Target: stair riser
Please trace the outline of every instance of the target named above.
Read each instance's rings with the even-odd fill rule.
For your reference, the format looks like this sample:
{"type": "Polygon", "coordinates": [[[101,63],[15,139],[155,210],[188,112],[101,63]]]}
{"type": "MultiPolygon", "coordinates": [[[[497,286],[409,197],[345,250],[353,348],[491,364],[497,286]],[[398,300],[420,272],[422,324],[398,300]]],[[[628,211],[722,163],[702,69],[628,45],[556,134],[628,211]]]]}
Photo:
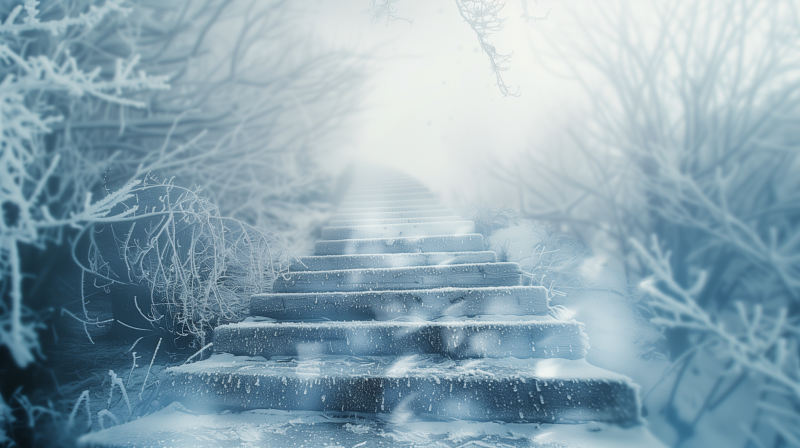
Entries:
{"type": "Polygon", "coordinates": [[[482,235],[478,234],[468,234],[470,235],[438,236],[412,238],[372,239],[337,240],[323,240],[315,242],[315,255],[377,254],[428,252],[436,252],[483,251],[484,247],[482,235]]]}
{"type": "Polygon", "coordinates": [[[395,212],[384,213],[382,212],[355,213],[337,213],[332,216],[332,221],[346,220],[383,219],[423,218],[432,217],[453,217],[457,215],[452,210],[446,209],[438,209],[440,210],[417,211],[395,212]]]}
{"type": "Polygon", "coordinates": [[[302,257],[299,263],[295,263],[290,266],[290,271],[325,271],[345,269],[365,269],[388,268],[422,266],[449,265],[472,263],[496,263],[496,256],[494,252],[484,251],[482,252],[464,252],[430,253],[396,254],[368,255],[348,255],[330,256],[302,257]]]}
{"type": "Polygon", "coordinates": [[[437,202],[426,205],[401,205],[393,206],[395,205],[368,207],[341,207],[337,209],[337,214],[348,214],[371,213],[390,213],[397,212],[420,211],[425,211],[438,210],[442,209],[442,205],[437,202]]]}
{"type": "Polygon", "coordinates": [[[429,320],[447,316],[458,317],[484,315],[546,315],[549,310],[546,294],[542,288],[516,286],[508,288],[483,288],[467,289],[453,288],[400,291],[338,293],[282,294],[265,294],[253,296],[250,301],[250,314],[254,316],[264,316],[280,320],[311,320],[324,318],[334,320],[388,320],[407,317],[429,320]]]}
{"type": "Polygon", "coordinates": [[[424,201],[379,201],[343,203],[337,208],[337,212],[346,212],[350,210],[363,210],[367,211],[374,210],[381,211],[389,209],[397,209],[401,211],[411,209],[419,210],[440,209],[444,206],[437,200],[426,200],[424,201]]]}
{"type": "Polygon", "coordinates": [[[369,201],[392,200],[419,199],[427,199],[436,198],[435,194],[424,188],[405,188],[401,189],[378,189],[367,193],[357,194],[351,194],[344,197],[342,201],[369,201]]]}
{"type": "Polygon", "coordinates": [[[407,236],[424,236],[458,234],[467,234],[475,232],[475,224],[471,221],[451,221],[449,222],[413,224],[400,224],[365,226],[350,226],[328,227],[323,228],[322,233],[322,240],[333,240],[365,238],[393,238],[407,236]]]}
{"type": "Polygon", "coordinates": [[[273,285],[273,292],[281,293],[356,291],[435,288],[449,287],[514,286],[521,284],[521,271],[516,263],[478,264],[401,268],[351,270],[333,271],[310,271],[289,273],[287,278],[278,278],[273,285]]]}
{"type": "Polygon", "coordinates": [[[427,189],[424,185],[417,181],[413,180],[391,180],[387,179],[375,182],[371,181],[367,182],[361,182],[352,184],[350,190],[354,194],[369,194],[378,191],[389,189],[403,188],[404,189],[427,189]]]}
{"type": "Polygon", "coordinates": [[[441,217],[415,218],[378,219],[348,220],[333,220],[328,223],[331,227],[351,226],[370,225],[404,224],[432,223],[437,222],[442,222],[460,220],[460,218],[455,216],[445,216],[441,217]]]}
{"type": "Polygon", "coordinates": [[[420,353],[444,355],[454,359],[515,357],[519,359],[528,358],[554,358],[579,359],[585,356],[588,345],[580,325],[575,322],[554,322],[462,323],[454,324],[432,323],[382,323],[359,326],[336,324],[258,324],[221,326],[214,330],[214,347],[215,351],[248,356],[306,356],[310,355],[396,356],[420,353]]]}
{"type": "Polygon", "coordinates": [[[432,195],[409,198],[407,195],[399,195],[395,197],[388,197],[364,200],[360,199],[349,199],[342,201],[338,206],[342,208],[355,208],[380,207],[418,206],[416,205],[426,206],[439,204],[439,201],[432,195]]]}
{"type": "Polygon", "coordinates": [[[234,410],[266,408],[270,409],[373,413],[403,413],[406,418],[520,422],[579,422],[596,421],[630,425],[639,423],[637,392],[624,383],[605,380],[547,381],[534,379],[497,379],[480,375],[451,378],[417,377],[397,378],[363,377],[338,377],[312,371],[303,376],[221,372],[209,374],[173,373],[165,380],[172,390],[161,397],[164,402],[179,400],[191,408],[207,408],[210,404],[234,410]]]}

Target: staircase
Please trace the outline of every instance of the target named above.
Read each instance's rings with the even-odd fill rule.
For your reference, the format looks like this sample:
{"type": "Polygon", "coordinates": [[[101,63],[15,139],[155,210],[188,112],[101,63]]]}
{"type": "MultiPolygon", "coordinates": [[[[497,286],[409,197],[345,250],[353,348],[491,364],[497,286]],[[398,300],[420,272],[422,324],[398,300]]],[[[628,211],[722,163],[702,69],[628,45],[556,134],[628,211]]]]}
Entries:
{"type": "Polygon", "coordinates": [[[214,353],[209,359],[168,369],[161,403],[177,402],[161,411],[127,424],[84,436],[82,444],[109,446],[184,446],[460,446],[471,441],[480,446],[607,446],[596,442],[609,437],[613,446],[659,446],[642,425],[638,388],[626,377],[592,366],[583,359],[589,347],[582,323],[551,317],[545,290],[523,284],[518,264],[497,262],[495,253],[485,250],[482,236],[476,233],[474,224],[443,208],[431,193],[411,177],[383,169],[359,176],[315,246],[315,256],[305,257],[273,285],[273,292],[251,297],[251,317],[244,322],[220,326],[214,332],[214,353]]]}

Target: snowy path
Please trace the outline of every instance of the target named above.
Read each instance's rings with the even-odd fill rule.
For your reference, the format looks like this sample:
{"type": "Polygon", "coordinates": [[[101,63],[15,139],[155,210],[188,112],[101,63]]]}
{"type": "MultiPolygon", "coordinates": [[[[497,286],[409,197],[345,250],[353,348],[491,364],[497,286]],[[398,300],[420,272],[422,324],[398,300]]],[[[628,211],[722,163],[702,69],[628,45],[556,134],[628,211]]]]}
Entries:
{"type": "Polygon", "coordinates": [[[357,178],[316,248],[316,252],[274,285],[273,293],[253,296],[249,320],[216,328],[214,354],[207,360],[168,369],[161,402],[176,402],[161,411],[127,424],[84,436],[80,443],[93,446],[552,446],[563,447],[660,446],[641,423],[639,388],[626,377],[591,365],[584,359],[589,348],[582,323],[550,317],[548,302],[540,287],[521,285],[521,272],[517,263],[498,263],[493,252],[484,251],[482,235],[474,233],[474,225],[440,206],[436,198],[415,180],[394,171],[374,171],[357,178]]]}

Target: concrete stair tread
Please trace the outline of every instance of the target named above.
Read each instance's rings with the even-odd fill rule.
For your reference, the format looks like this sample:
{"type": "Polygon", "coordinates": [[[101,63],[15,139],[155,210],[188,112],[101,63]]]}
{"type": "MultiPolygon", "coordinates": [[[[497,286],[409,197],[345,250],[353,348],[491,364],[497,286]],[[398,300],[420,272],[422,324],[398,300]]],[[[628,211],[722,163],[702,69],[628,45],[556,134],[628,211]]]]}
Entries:
{"type": "Polygon", "coordinates": [[[456,360],[436,355],[416,355],[401,357],[361,356],[326,356],[316,359],[272,358],[237,356],[229,354],[215,354],[206,360],[167,369],[162,383],[166,386],[160,399],[169,402],[178,400],[190,407],[214,405],[232,409],[254,409],[258,408],[377,413],[403,412],[412,418],[434,419],[460,419],[482,421],[573,422],[601,421],[627,425],[640,424],[638,389],[628,378],[590,365],[585,360],[508,358],[456,360]]]}
{"type": "Polygon", "coordinates": [[[576,359],[584,357],[589,348],[583,325],[573,320],[565,321],[546,316],[536,316],[523,319],[456,319],[429,321],[339,321],[317,322],[275,322],[249,321],[219,326],[214,331],[214,351],[249,356],[305,356],[309,355],[398,356],[420,353],[434,353],[455,358],[543,358],[554,357],[576,359]]]}
{"type": "Polygon", "coordinates": [[[445,252],[480,251],[484,249],[482,234],[463,234],[461,235],[437,235],[418,237],[370,238],[335,240],[320,240],[315,243],[315,255],[373,254],[392,253],[427,252],[445,252]]]}
{"type": "Polygon", "coordinates": [[[368,204],[389,202],[394,203],[415,203],[418,201],[438,201],[437,197],[434,193],[408,192],[397,192],[395,193],[378,193],[367,196],[345,196],[339,204],[341,206],[349,206],[353,204],[368,204]]]}
{"type": "Polygon", "coordinates": [[[396,198],[372,199],[368,200],[356,199],[347,199],[342,201],[339,205],[340,208],[356,208],[379,207],[408,206],[416,206],[441,205],[438,199],[431,195],[430,196],[407,199],[400,199],[401,195],[396,198]]]}
{"type": "Polygon", "coordinates": [[[501,263],[482,263],[446,265],[337,270],[325,271],[295,271],[278,278],[273,285],[273,292],[304,292],[377,290],[384,289],[413,289],[452,286],[466,287],[471,286],[512,286],[520,284],[522,272],[517,263],[505,262],[501,263]]]}
{"type": "Polygon", "coordinates": [[[368,206],[362,207],[339,207],[336,214],[347,214],[370,213],[391,213],[398,212],[421,211],[429,211],[442,209],[442,205],[437,202],[427,205],[399,205],[377,206],[372,207],[368,206]]]}
{"type": "Polygon", "coordinates": [[[332,220],[328,222],[329,226],[350,226],[373,225],[396,224],[404,224],[429,223],[447,221],[461,220],[461,218],[456,216],[441,216],[443,217],[411,218],[376,219],[348,220],[332,220]]]}
{"type": "Polygon", "coordinates": [[[252,316],[264,316],[288,320],[299,320],[324,318],[342,320],[346,319],[361,320],[372,319],[385,320],[406,317],[430,320],[444,316],[507,315],[547,315],[549,308],[544,288],[529,286],[512,286],[508,287],[457,288],[451,287],[427,289],[350,292],[280,293],[253,295],[250,302],[250,311],[252,316]]]}
{"type": "Polygon", "coordinates": [[[471,252],[437,252],[415,253],[380,254],[332,255],[301,257],[298,263],[294,263],[289,267],[290,271],[318,271],[344,269],[359,269],[399,267],[443,265],[451,265],[469,263],[487,263],[496,262],[496,254],[491,251],[473,251],[471,252]]]}
{"type": "Polygon", "coordinates": [[[258,409],[239,412],[195,413],[178,403],[174,403],[161,410],[128,423],[84,435],[78,441],[79,447],[166,447],[229,448],[245,446],[259,446],[272,448],[340,446],[347,447],[445,447],[486,446],[584,448],[665,448],[643,425],[627,428],[595,422],[580,424],[540,424],[488,422],[474,422],[459,420],[438,422],[403,421],[402,416],[392,414],[383,419],[367,415],[326,413],[313,411],[293,411],[258,409]]]}
{"type": "Polygon", "coordinates": [[[349,220],[372,219],[392,219],[407,218],[430,217],[456,216],[456,214],[453,210],[442,208],[434,210],[418,210],[398,212],[378,212],[342,213],[336,213],[332,215],[331,220],[349,220]]]}
{"type": "Polygon", "coordinates": [[[423,223],[386,224],[347,226],[328,226],[323,228],[321,236],[323,240],[351,239],[356,238],[388,238],[406,236],[419,236],[475,233],[475,226],[472,221],[460,220],[423,223]]]}

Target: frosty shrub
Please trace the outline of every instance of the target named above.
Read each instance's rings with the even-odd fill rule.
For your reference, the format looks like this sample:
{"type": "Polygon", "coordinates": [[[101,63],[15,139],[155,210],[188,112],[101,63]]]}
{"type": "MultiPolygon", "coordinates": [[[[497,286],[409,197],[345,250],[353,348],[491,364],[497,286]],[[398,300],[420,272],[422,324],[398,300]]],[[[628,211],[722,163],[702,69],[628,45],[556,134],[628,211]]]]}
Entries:
{"type": "Polygon", "coordinates": [[[167,88],[165,79],[134,71],[136,58],[126,61],[118,60],[114,74],[102,76],[100,70],[84,71],[66,47],[54,48],[52,52],[39,54],[38,48],[28,48],[26,35],[50,34],[55,36],[72,31],[91,28],[109,14],[126,14],[119,1],[108,0],[99,8],[91,8],[85,13],[52,20],[40,21],[37,1],[27,1],[10,11],[0,25],[0,78],[0,206],[2,213],[0,224],[0,264],[2,301],[0,305],[0,343],[9,349],[18,366],[25,366],[32,362],[39,346],[36,333],[37,321],[23,305],[20,247],[29,245],[43,250],[48,242],[60,242],[65,227],[80,227],[90,222],[107,222],[126,217],[137,210],[123,209],[111,212],[115,205],[129,198],[135,183],[130,183],[100,200],[93,200],[92,191],[82,184],[81,180],[58,175],[61,171],[67,169],[75,156],[65,147],[55,149],[47,146],[44,136],[52,131],[51,127],[64,119],[57,106],[60,100],[87,96],[121,107],[144,107],[145,103],[129,97],[130,92],[167,88]]]}
{"type": "MultiPolygon", "coordinates": [[[[72,241],[74,258],[81,263],[87,285],[146,285],[150,297],[141,297],[142,315],[160,327],[202,340],[211,324],[242,318],[246,295],[269,287],[287,253],[265,229],[280,231],[286,239],[303,240],[314,221],[324,216],[328,178],[313,162],[323,136],[332,137],[357,99],[362,63],[347,51],[323,49],[296,29],[297,18],[288,1],[66,0],[0,2],[0,343],[16,367],[30,366],[41,352],[38,332],[47,328],[29,293],[52,280],[63,259],[59,248],[72,241]],[[117,231],[109,244],[94,245],[112,230],[117,231]]],[[[35,423],[19,417],[29,414],[25,395],[5,395],[0,410],[0,427],[33,428],[35,423]]],[[[84,308],[82,313],[63,310],[86,326],[102,324],[84,308]]],[[[57,310],[68,301],[60,297],[36,297],[57,310]]]]}
{"type": "Polygon", "coordinates": [[[560,28],[557,37],[540,34],[592,96],[591,120],[568,128],[567,137],[559,142],[560,156],[532,152],[505,172],[523,193],[519,199],[527,216],[556,222],[620,261],[633,281],[643,280],[644,304],[653,322],[663,328],[674,365],[668,381],[670,390],[659,412],[670,423],[676,445],[693,438],[707,421],[734,419],[738,434],[717,434],[713,437],[733,437],[747,446],[800,446],[797,411],[800,401],[800,362],[798,358],[800,306],[800,187],[797,119],[800,115],[800,26],[795,2],[788,1],[759,2],[738,0],[699,2],[654,2],[646,8],[638,3],[635,19],[628,3],[608,3],[588,14],[574,10],[575,34],[585,37],[589,45],[571,45],[560,28]],[[724,410],[742,388],[759,389],[760,402],[750,409],[724,410]],[[594,73],[604,78],[606,90],[593,90],[594,73]]]}
{"type": "MultiPolygon", "coordinates": [[[[135,214],[110,225],[95,224],[86,227],[73,244],[73,252],[88,246],[86,257],[75,252],[75,258],[100,287],[115,283],[132,286],[145,285],[151,293],[149,297],[133,297],[139,315],[155,328],[167,330],[178,336],[190,336],[202,347],[209,331],[216,325],[241,320],[248,314],[249,298],[254,294],[269,291],[274,280],[289,264],[290,255],[273,235],[235,219],[222,217],[217,207],[196,192],[165,183],[150,183],[136,190],[137,194],[120,204],[120,208],[136,207],[146,211],[140,216],[135,214]]],[[[91,316],[85,315],[77,319],[84,325],[98,324],[91,316]]]]}
{"type": "Polygon", "coordinates": [[[23,307],[22,267],[34,252],[59,243],[89,222],[108,223],[120,218],[140,218],[143,210],[124,209],[118,217],[110,210],[140,186],[130,182],[150,175],[173,180],[174,185],[203,186],[203,193],[217,209],[214,214],[231,217],[260,228],[271,228],[299,241],[308,227],[323,216],[325,191],[330,181],[311,162],[319,140],[338,127],[355,100],[361,65],[348,52],[320,50],[291,28],[295,18],[286,1],[245,2],[231,1],[187,2],[144,0],[122,4],[121,0],[52,1],[41,6],[35,0],[0,4],[0,35],[2,131],[0,219],[3,316],[0,339],[21,367],[31,362],[36,348],[35,317],[23,307]]]}

